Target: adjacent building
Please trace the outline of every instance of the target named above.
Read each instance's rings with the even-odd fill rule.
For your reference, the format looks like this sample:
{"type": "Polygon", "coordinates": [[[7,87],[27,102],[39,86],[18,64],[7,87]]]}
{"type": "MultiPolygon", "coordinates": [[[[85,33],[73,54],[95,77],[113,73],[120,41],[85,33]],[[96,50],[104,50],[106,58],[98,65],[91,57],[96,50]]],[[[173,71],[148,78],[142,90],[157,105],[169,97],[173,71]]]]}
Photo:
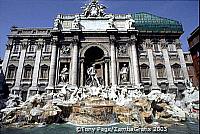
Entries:
{"type": "Polygon", "coordinates": [[[189,48],[190,48],[189,50],[191,54],[193,61],[193,62],[195,73],[197,80],[194,82],[198,83],[198,87],[199,86],[200,70],[199,72],[200,63],[199,65],[200,60],[199,56],[200,50],[199,33],[200,35],[199,25],[190,35],[190,37],[188,39],[189,48]]]}
{"type": "Polygon", "coordinates": [[[57,92],[64,87],[72,89],[82,88],[91,86],[95,86],[105,88],[117,88],[126,87],[129,92],[139,89],[148,94],[151,90],[159,90],[165,93],[171,92],[179,94],[185,90],[186,81],[189,77],[183,51],[181,47],[182,45],[179,39],[183,33],[183,29],[180,22],[166,18],[161,17],[148,13],[143,12],[131,14],[105,14],[106,7],[94,0],[85,6],[82,14],[69,15],[61,14],[57,15],[54,21],[54,26],[49,28],[24,28],[12,27],[9,36],[3,64],[3,71],[6,76],[6,81],[12,93],[22,96],[24,101],[27,97],[37,93],[50,92],[57,92]]]}

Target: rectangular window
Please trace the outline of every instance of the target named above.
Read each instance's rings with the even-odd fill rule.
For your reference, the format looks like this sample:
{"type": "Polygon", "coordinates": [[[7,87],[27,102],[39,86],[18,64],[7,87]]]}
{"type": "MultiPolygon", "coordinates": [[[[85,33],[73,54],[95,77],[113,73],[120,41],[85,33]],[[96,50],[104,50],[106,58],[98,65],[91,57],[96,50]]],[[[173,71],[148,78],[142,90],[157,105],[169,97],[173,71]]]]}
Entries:
{"type": "Polygon", "coordinates": [[[141,68],[141,77],[144,78],[149,78],[149,68],[141,68]]]}
{"type": "Polygon", "coordinates": [[[48,40],[48,38],[45,42],[45,44],[43,50],[45,52],[50,52],[51,50],[51,40],[48,40]]]}
{"type": "Polygon", "coordinates": [[[9,67],[8,72],[7,78],[15,78],[15,68],[10,68],[9,67]]]}
{"type": "Polygon", "coordinates": [[[48,68],[41,68],[41,73],[40,78],[47,79],[48,77],[48,68]]]}
{"type": "Polygon", "coordinates": [[[35,50],[35,45],[30,45],[29,48],[29,52],[34,52],[35,50]]]}
{"type": "Polygon", "coordinates": [[[165,72],[165,68],[163,67],[159,67],[161,68],[157,68],[157,77],[160,78],[164,78],[166,74],[165,72]]]}
{"type": "Polygon", "coordinates": [[[157,52],[159,51],[159,48],[158,44],[154,44],[154,51],[157,52]]]}
{"type": "Polygon", "coordinates": [[[32,71],[31,67],[26,67],[24,71],[24,78],[30,79],[32,76],[32,71]]]}
{"type": "Polygon", "coordinates": [[[46,44],[44,48],[44,52],[50,52],[51,50],[51,46],[47,44],[46,44]]]}
{"type": "Polygon", "coordinates": [[[179,78],[182,77],[182,72],[181,68],[173,68],[173,73],[175,78],[179,78]]]}
{"type": "Polygon", "coordinates": [[[20,52],[20,45],[16,45],[18,44],[14,45],[14,50],[12,51],[16,53],[20,52]]]}

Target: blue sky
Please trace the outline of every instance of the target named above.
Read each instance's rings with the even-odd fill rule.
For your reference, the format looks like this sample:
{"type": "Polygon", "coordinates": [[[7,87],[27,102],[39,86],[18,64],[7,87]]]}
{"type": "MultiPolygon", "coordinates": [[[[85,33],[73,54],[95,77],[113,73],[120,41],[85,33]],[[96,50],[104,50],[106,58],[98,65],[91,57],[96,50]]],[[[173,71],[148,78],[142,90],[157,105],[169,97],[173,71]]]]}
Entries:
{"type": "MultiPolygon", "coordinates": [[[[54,17],[58,14],[75,14],[83,12],[80,7],[91,0],[0,0],[0,57],[3,59],[5,50],[5,45],[7,41],[7,35],[10,31],[10,27],[14,25],[20,27],[53,27],[53,21],[54,17]]],[[[186,51],[188,50],[187,38],[190,34],[199,24],[198,22],[199,16],[198,9],[199,11],[199,4],[198,0],[98,0],[109,8],[106,11],[106,13],[113,13],[122,14],[127,13],[146,12],[154,14],[163,17],[180,21],[183,25],[184,33],[181,37],[181,40],[183,44],[183,50],[186,51]]]]}

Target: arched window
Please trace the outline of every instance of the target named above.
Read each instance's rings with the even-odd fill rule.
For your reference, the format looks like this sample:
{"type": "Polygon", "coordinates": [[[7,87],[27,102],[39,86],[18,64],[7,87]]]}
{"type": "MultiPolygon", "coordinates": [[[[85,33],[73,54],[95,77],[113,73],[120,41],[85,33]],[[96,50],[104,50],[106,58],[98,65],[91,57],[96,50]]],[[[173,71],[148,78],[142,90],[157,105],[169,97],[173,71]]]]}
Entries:
{"type": "Polygon", "coordinates": [[[163,64],[159,64],[156,66],[157,76],[159,78],[164,78],[166,75],[166,70],[164,65],[163,64]]]}
{"type": "Polygon", "coordinates": [[[15,78],[17,67],[13,65],[10,65],[8,68],[7,78],[15,78]]]}
{"type": "Polygon", "coordinates": [[[50,68],[46,65],[42,65],[40,71],[40,78],[44,79],[48,79],[49,69],[50,68]]]}
{"type": "Polygon", "coordinates": [[[180,65],[176,63],[177,64],[172,65],[172,69],[174,78],[178,78],[182,77],[182,70],[180,65]]]}
{"type": "Polygon", "coordinates": [[[145,64],[142,64],[140,67],[141,73],[141,77],[144,78],[149,78],[149,66],[145,64]]]}
{"type": "Polygon", "coordinates": [[[24,78],[29,79],[33,78],[32,77],[32,66],[30,65],[26,65],[24,68],[24,78]]]}

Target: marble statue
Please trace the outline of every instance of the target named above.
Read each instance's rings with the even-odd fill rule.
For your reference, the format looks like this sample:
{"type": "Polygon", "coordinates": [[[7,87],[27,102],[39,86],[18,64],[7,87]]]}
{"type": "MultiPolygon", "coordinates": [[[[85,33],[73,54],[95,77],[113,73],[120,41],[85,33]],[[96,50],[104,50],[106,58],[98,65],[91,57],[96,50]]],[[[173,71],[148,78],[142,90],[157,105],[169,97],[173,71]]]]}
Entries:
{"type": "Polygon", "coordinates": [[[133,26],[135,22],[131,17],[129,20],[129,27],[130,29],[134,27],[133,26]]]}
{"type": "Polygon", "coordinates": [[[128,67],[126,67],[126,64],[123,64],[123,66],[120,71],[120,77],[121,75],[120,79],[121,77],[121,82],[127,82],[128,80],[128,67]]]}
{"type": "Polygon", "coordinates": [[[56,18],[54,22],[54,28],[58,29],[59,27],[59,23],[60,23],[59,19],[56,18]]]}
{"type": "Polygon", "coordinates": [[[108,23],[109,24],[109,28],[114,28],[114,16],[111,16],[108,23]]]}
{"type": "Polygon", "coordinates": [[[87,69],[87,73],[89,76],[88,80],[87,78],[88,83],[87,83],[91,88],[91,86],[95,86],[99,87],[100,85],[99,81],[96,75],[95,66],[95,64],[92,65],[92,66],[87,69]]]}
{"type": "Polygon", "coordinates": [[[66,83],[68,80],[69,71],[68,70],[67,65],[65,65],[60,74],[61,80],[61,82],[66,83]]]}
{"type": "Polygon", "coordinates": [[[88,6],[86,3],[84,7],[82,7],[83,11],[83,15],[86,17],[101,17],[105,16],[105,12],[104,11],[106,8],[106,6],[102,5],[103,4],[99,5],[98,0],[93,0],[88,6]]]}
{"type": "Polygon", "coordinates": [[[76,16],[73,22],[73,28],[79,29],[80,27],[80,20],[79,16],[76,16]]]}

